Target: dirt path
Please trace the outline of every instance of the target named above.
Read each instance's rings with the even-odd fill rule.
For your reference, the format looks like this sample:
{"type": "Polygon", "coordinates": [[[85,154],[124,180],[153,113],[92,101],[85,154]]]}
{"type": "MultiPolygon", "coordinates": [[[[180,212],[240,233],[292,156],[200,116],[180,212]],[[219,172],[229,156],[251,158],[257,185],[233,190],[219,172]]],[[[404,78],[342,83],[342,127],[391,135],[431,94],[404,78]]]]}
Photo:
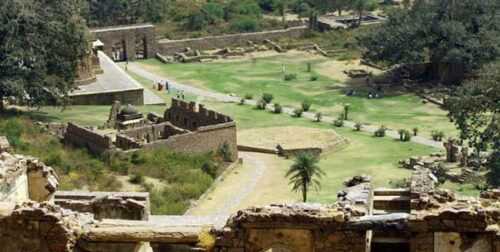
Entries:
{"type": "Polygon", "coordinates": [[[297,198],[295,194],[290,191],[287,181],[284,175],[290,162],[273,155],[243,152],[238,153],[243,160],[243,165],[235,169],[228,175],[202,200],[195,206],[188,210],[187,215],[205,215],[226,216],[238,210],[254,205],[263,205],[280,202],[295,202],[297,198]]]}

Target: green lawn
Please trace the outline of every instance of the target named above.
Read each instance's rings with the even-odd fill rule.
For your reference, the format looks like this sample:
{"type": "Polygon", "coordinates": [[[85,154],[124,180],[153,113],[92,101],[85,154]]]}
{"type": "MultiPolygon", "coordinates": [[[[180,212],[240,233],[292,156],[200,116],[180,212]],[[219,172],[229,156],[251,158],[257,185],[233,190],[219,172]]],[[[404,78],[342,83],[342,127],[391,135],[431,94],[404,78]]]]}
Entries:
{"type": "Polygon", "coordinates": [[[254,63],[251,59],[225,62],[181,64],[163,64],[156,60],[141,61],[140,64],[149,70],[192,85],[225,93],[232,93],[242,96],[250,94],[257,98],[263,93],[272,93],[279,104],[297,107],[305,100],[313,101],[313,110],[334,116],[342,112],[343,104],[350,103],[350,116],[351,120],[378,125],[382,124],[394,129],[404,128],[409,129],[418,127],[423,134],[429,135],[432,130],[442,130],[449,136],[457,134],[455,128],[446,117],[446,112],[432,104],[423,104],[417,96],[398,91],[385,90],[385,97],[381,99],[369,99],[365,96],[369,90],[364,86],[342,83],[333,77],[321,75],[315,72],[329,59],[316,57],[300,57],[301,54],[282,55],[258,58],[254,63]],[[297,73],[297,80],[283,81],[283,64],[287,73],[297,73]],[[357,96],[351,97],[344,95],[346,90],[357,89],[357,96]],[[313,73],[307,72],[306,63],[312,63],[313,73]],[[318,75],[319,79],[315,81],[310,81],[311,75],[318,75]]]}

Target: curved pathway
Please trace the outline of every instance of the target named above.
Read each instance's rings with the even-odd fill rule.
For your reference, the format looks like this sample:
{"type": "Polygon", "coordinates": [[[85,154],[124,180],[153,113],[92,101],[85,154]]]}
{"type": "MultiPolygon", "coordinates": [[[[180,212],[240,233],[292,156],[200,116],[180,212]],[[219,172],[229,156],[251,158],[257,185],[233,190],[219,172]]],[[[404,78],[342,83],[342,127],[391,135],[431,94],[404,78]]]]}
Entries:
{"type": "MultiPolygon", "coordinates": [[[[198,88],[192,86],[179,83],[175,81],[171,80],[164,76],[157,75],[146,70],[136,63],[130,62],[128,66],[128,70],[144,78],[157,82],[167,80],[170,86],[176,89],[195,95],[214,99],[223,102],[241,102],[241,97],[236,97],[221,93],[198,88]]],[[[420,144],[440,149],[444,149],[442,142],[435,141],[421,136],[414,136],[410,141],[420,144]]],[[[363,125],[361,131],[372,133],[376,131],[379,127],[371,125],[363,125]]],[[[399,134],[396,130],[388,129],[386,132],[386,136],[396,139],[399,139],[399,134]]],[[[309,112],[304,112],[303,117],[313,120],[315,119],[315,113],[309,112]]],[[[332,123],[336,119],[329,116],[322,116],[322,122],[332,123]]],[[[354,128],[356,122],[348,121],[344,121],[344,127],[354,128]]],[[[290,115],[293,115],[294,108],[288,107],[284,107],[283,112],[290,115]]],[[[245,100],[245,104],[256,105],[257,101],[253,100],[245,100]]],[[[266,107],[267,110],[271,110],[274,108],[271,104],[266,107]]]]}

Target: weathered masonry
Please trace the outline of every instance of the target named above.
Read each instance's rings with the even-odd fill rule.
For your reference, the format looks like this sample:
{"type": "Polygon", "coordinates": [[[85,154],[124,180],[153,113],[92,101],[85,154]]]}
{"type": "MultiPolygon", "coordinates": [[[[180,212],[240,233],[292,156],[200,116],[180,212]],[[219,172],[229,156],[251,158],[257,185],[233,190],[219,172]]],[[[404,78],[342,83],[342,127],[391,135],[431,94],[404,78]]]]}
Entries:
{"type": "Polygon", "coordinates": [[[200,104],[173,99],[171,107],[166,110],[163,118],[159,116],[150,114],[147,119],[136,111],[128,115],[123,107],[120,112],[116,111],[111,113],[113,118],[109,118],[115,125],[108,125],[117,129],[113,135],[107,134],[70,123],[66,127],[64,134],[64,142],[70,144],[85,148],[96,154],[100,154],[109,151],[132,151],[140,149],[149,149],[162,148],[181,153],[193,153],[202,154],[211,152],[216,153],[224,147],[230,155],[227,161],[236,161],[238,156],[236,123],[230,117],[208,109],[200,104]]]}
{"type": "Polygon", "coordinates": [[[143,24],[141,25],[120,26],[92,29],[91,32],[94,36],[104,44],[103,51],[111,58],[116,61],[125,61],[130,60],[150,58],[155,56],[156,49],[155,32],[154,26],[150,24],[143,24]]]}
{"type": "Polygon", "coordinates": [[[384,252],[388,251],[413,252],[500,252],[500,189],[483,192],[480,198],[456,199],[453,193],[435,187],[435,179],[427,169],[414,171],[409,188],[391,189],[373,189],[368,177],[356,177],[346,183],[346,188],[338,194],[338,201],[331,205],[309,204],[273,205],[242,210],[230,217],[225,224],[219,225],[216,217],[174,216],[159,216],[149,215],[147,194],[129,193],[109,193],[55,192],[54,188],[57,184],[57,177],[50,168],[35,159],[8,153],[8,148],[1,148],[0,153],[0,172],[3,184],[11,185],[9,190],[0,190],[0,248],[2,252],[40,251],[45,252],[130,252],[143,251],[166,252],[193,251],[236,252],[286,251],[293,252],[384,252]],[[39,183],[22,183],[22,176],[29,176],[30,171],[41,171],[39,183]],[[33,190],[43,192],[37,196],[26,193],[33,190]],[[17,194],[23,197],[4,197],[17,194]],[[31,169],[29,164],[37,164],[31,169]]]}

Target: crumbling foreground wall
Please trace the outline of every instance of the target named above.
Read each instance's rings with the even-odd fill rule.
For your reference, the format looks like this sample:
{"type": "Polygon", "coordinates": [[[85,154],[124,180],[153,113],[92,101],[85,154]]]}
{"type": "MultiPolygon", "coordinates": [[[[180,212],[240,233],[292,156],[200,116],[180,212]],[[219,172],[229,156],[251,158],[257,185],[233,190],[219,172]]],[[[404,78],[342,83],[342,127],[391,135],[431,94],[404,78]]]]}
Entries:
{"type": "Polygon", "coordinates": [[[81,232],[80,228],[84,218],[77,218],[74,213],[70,213],[58,207],[44,203],[27,202],[19,205],[11,203],[0,203],[0,251],[5,252],[23,252],[27,251],[46,252],[68,252],[72,251],[81,232]]]}

